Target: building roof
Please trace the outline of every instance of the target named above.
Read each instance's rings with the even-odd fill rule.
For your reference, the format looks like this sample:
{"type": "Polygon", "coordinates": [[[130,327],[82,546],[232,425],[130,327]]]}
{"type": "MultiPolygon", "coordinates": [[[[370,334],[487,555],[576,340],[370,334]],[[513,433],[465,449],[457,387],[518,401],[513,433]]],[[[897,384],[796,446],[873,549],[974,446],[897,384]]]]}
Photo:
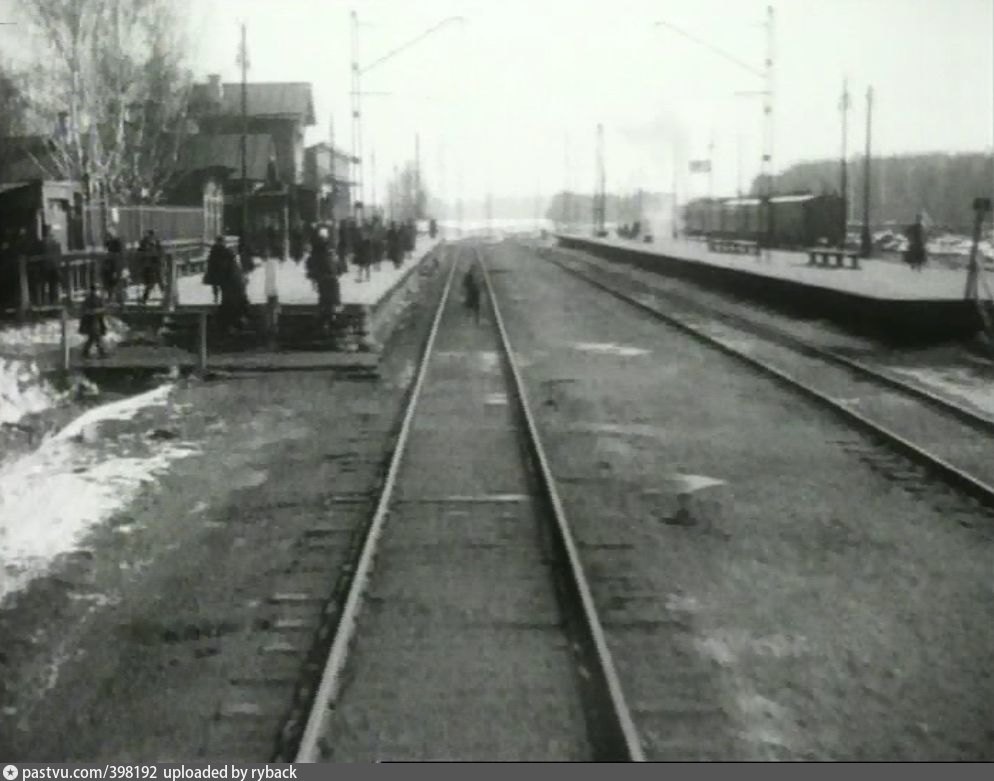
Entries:
{"type": "Polygon", "coordinates": [[[52,156],[49,139],[41,135],[27,135],[25,136],[7,136],[0,140],[6,148],[0,164],[0,180],[7,182],[21,182],[29,180],[57,178],[60,172],[58,166],[52,156]]]}
{"type": "MultiPolygon", "coordinates": [[[[316,124],[311,84],[306,82],[257,82],[246,84],[247,115],[254,117],[291,117],[299,119],[304,125],[311,126],[316,124]]],[[[241,115],[241,83],[221,83],[220,103],[211,95],[212,85],[207,83],[193,85],[190,101],[198,109],[198,113],[234,116],[241,115]]]]}
{"type": "MultiPolygon", "coordinates": [[[[180,149],[178,169],[184,171],[194,171],[215,168],[225,168],[240,174],[241,167],[241,134],[197,134],[186,139],[180,149]]],[[[246,165],[248,179],[262,181],[266,179],[269,163],[275,156],[275,146],[271,136],[267,134],[248,134],[246,138],[246,165]]]]}

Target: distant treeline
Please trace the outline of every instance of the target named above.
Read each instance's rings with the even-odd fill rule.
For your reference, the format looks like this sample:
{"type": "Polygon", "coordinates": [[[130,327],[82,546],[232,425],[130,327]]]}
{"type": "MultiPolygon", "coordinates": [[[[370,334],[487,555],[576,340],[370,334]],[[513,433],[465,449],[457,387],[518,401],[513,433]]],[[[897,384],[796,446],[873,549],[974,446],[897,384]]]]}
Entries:
{"type": "MultiPolygon", "coordinates": [[[[670,208],[670,196],[658,193],[643,192],[641,197],[636,193],[622,195],[606,194],[605,219],[607,223],[629,223],[670,208]]],[[[554,195],[544,215],[549,220],[559,223],[591,223],[593,219],[593,195],[589,193],[561,192],[554,195]]]]}
{"type": "MultiPolygon", "coordinates": [[[[870,177],[871,183],[870,203],[872,224],[894,223],[901,225],[912,222],[917,212],[925,212],[936,225],[965,232],[972,224],[972,202],[977,197],[991,197],[994,193],[994,160],[990,154],[935,154],[871,157],[870,177]]],[[[840,163],[838,159],[813,161],[795,164],[775,177],[775,191],[779,193],[809,191],[819,194],[840,192],[840,163]]],[[[848,165],[849,215],[852,222],[862,222],[864,205],[864,160],[860,157],[851,159],[848,165]]],[[[756,177],[751,192],[755,195],[764,192],[762,178],[756,177]]]]}

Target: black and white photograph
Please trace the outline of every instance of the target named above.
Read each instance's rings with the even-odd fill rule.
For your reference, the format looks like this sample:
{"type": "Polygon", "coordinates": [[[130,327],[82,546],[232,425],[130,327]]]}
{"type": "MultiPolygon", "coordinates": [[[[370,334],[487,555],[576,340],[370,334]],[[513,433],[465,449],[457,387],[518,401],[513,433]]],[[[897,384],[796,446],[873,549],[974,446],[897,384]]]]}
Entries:
{"type": "Polygon", "coordinates": [[[5,781],[47,777],[119,779],[295,779],[300,764],[399,762],[994,762],[994,0],[0,0],[0,763],[5,781]]]}

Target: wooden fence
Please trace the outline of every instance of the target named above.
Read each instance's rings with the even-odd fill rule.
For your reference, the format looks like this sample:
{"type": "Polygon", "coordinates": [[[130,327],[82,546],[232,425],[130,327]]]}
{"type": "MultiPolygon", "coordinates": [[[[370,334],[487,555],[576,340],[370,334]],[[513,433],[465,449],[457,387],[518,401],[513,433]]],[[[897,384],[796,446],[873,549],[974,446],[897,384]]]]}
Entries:
{"type": "MultiPolygon", "coordinates": [[[[53,256],[21,256],[18,260],[17,280],[18,288],[18,315],[25,318],[30,311],[56,312],[66,304],[84,299],[91,283],[102,288],[100,271],[108,256],[106,251],[82,251],[53,256]]],[[[162,241],[161,276],[165,302],[171,301],[176,279],[183,276],[203,273],[211,243],[200,240],[162,241]]],[[[126,303],[127,287],[141,284],[148,254],[130,248],[123,253],[123,267],[128,273],[129,281],[120,283],[124,296],[118,303],[126,303]]],[[[226,244],[233,249],[237,248],[237,237],[227,237],[226,244]]]]}
{"type": "Polygon", "coordinates": [[[210,241],[223,232],[223,203],[208,199],[203,207],[134,205],[110,207],[99,204],[85,205],[85,229],[84,244],[89,247],[99,247],[104,245],[104,227],[113,228],[124,244],[137,243],[148,230],[154,230],[160,241],[210,241]]]}

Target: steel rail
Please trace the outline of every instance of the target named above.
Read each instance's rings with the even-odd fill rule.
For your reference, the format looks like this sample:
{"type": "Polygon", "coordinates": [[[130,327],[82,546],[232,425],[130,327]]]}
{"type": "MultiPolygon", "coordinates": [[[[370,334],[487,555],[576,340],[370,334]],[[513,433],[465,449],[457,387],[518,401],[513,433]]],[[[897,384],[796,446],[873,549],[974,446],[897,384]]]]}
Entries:
{"type": "Polygon", "coordinates": [[[501,346],[510,369],[518,405],[526,424],[528,445],[540,473],[541,490],[545,493],[555,521],[555,530],[567,558],[570,583],[580,603],[582,620],[593,649],[601,680],[610,704],[613,739],[622,749],[628,761],[645,761],[642,745],[616,670],[583,568],[578,547],[573,537],[528,400],[525,386],[509,338],[486,264],[478,247],[473,247],[481,268],[500,338],[501,346]]]}
{"type": "MultiPolygon", "coordinates": [[[[933,392],[890,375],[855,359],[849,358],[831,350],[817,346],[774,326],[756,322],[742,316],[721,311],[704,303],[698,302],[685,295],[668,291],[658,291],[646,285],[650,293],[688,306],[695,307],[718,319],[750,330],[757,334],[779,342],[791,348],[845,368],[925,403],[972,426],[994,434],[994,418],[966,408],[933,392]]],[[[579,276],[585,275],[562,264],[556,259],[551,261],[579,276]]]]}
{"type": "Polygon", "coordinates": [[[386,477],[353,574],[335,634],[294,760],[295,763],[310,763],[320,761],[320,742],[330,706],[337,693],[348,654],[349,646],[354,635],[363,597],[379,541],[385,525],[391,500],[403,458],[412,423],[443,313],[449,296],[458,260],[458,255],[451,260],[449,273],[424,347],[416,377],[391,457],[386,477]]]}
{"type": "Polygon", "coordinates": [[[571,268],[553,258],[549,258],[557,267],[663,322],[775,379],[833,412],[848,423],[884,441],[893,448],[913,461],[934,472],[946,482],[989,507],[994,508],[994,487],[982,481],[881,425],[837,402],[829,396],[769,364],[733,347],[687,323],[588,275],[571,268]]]}

